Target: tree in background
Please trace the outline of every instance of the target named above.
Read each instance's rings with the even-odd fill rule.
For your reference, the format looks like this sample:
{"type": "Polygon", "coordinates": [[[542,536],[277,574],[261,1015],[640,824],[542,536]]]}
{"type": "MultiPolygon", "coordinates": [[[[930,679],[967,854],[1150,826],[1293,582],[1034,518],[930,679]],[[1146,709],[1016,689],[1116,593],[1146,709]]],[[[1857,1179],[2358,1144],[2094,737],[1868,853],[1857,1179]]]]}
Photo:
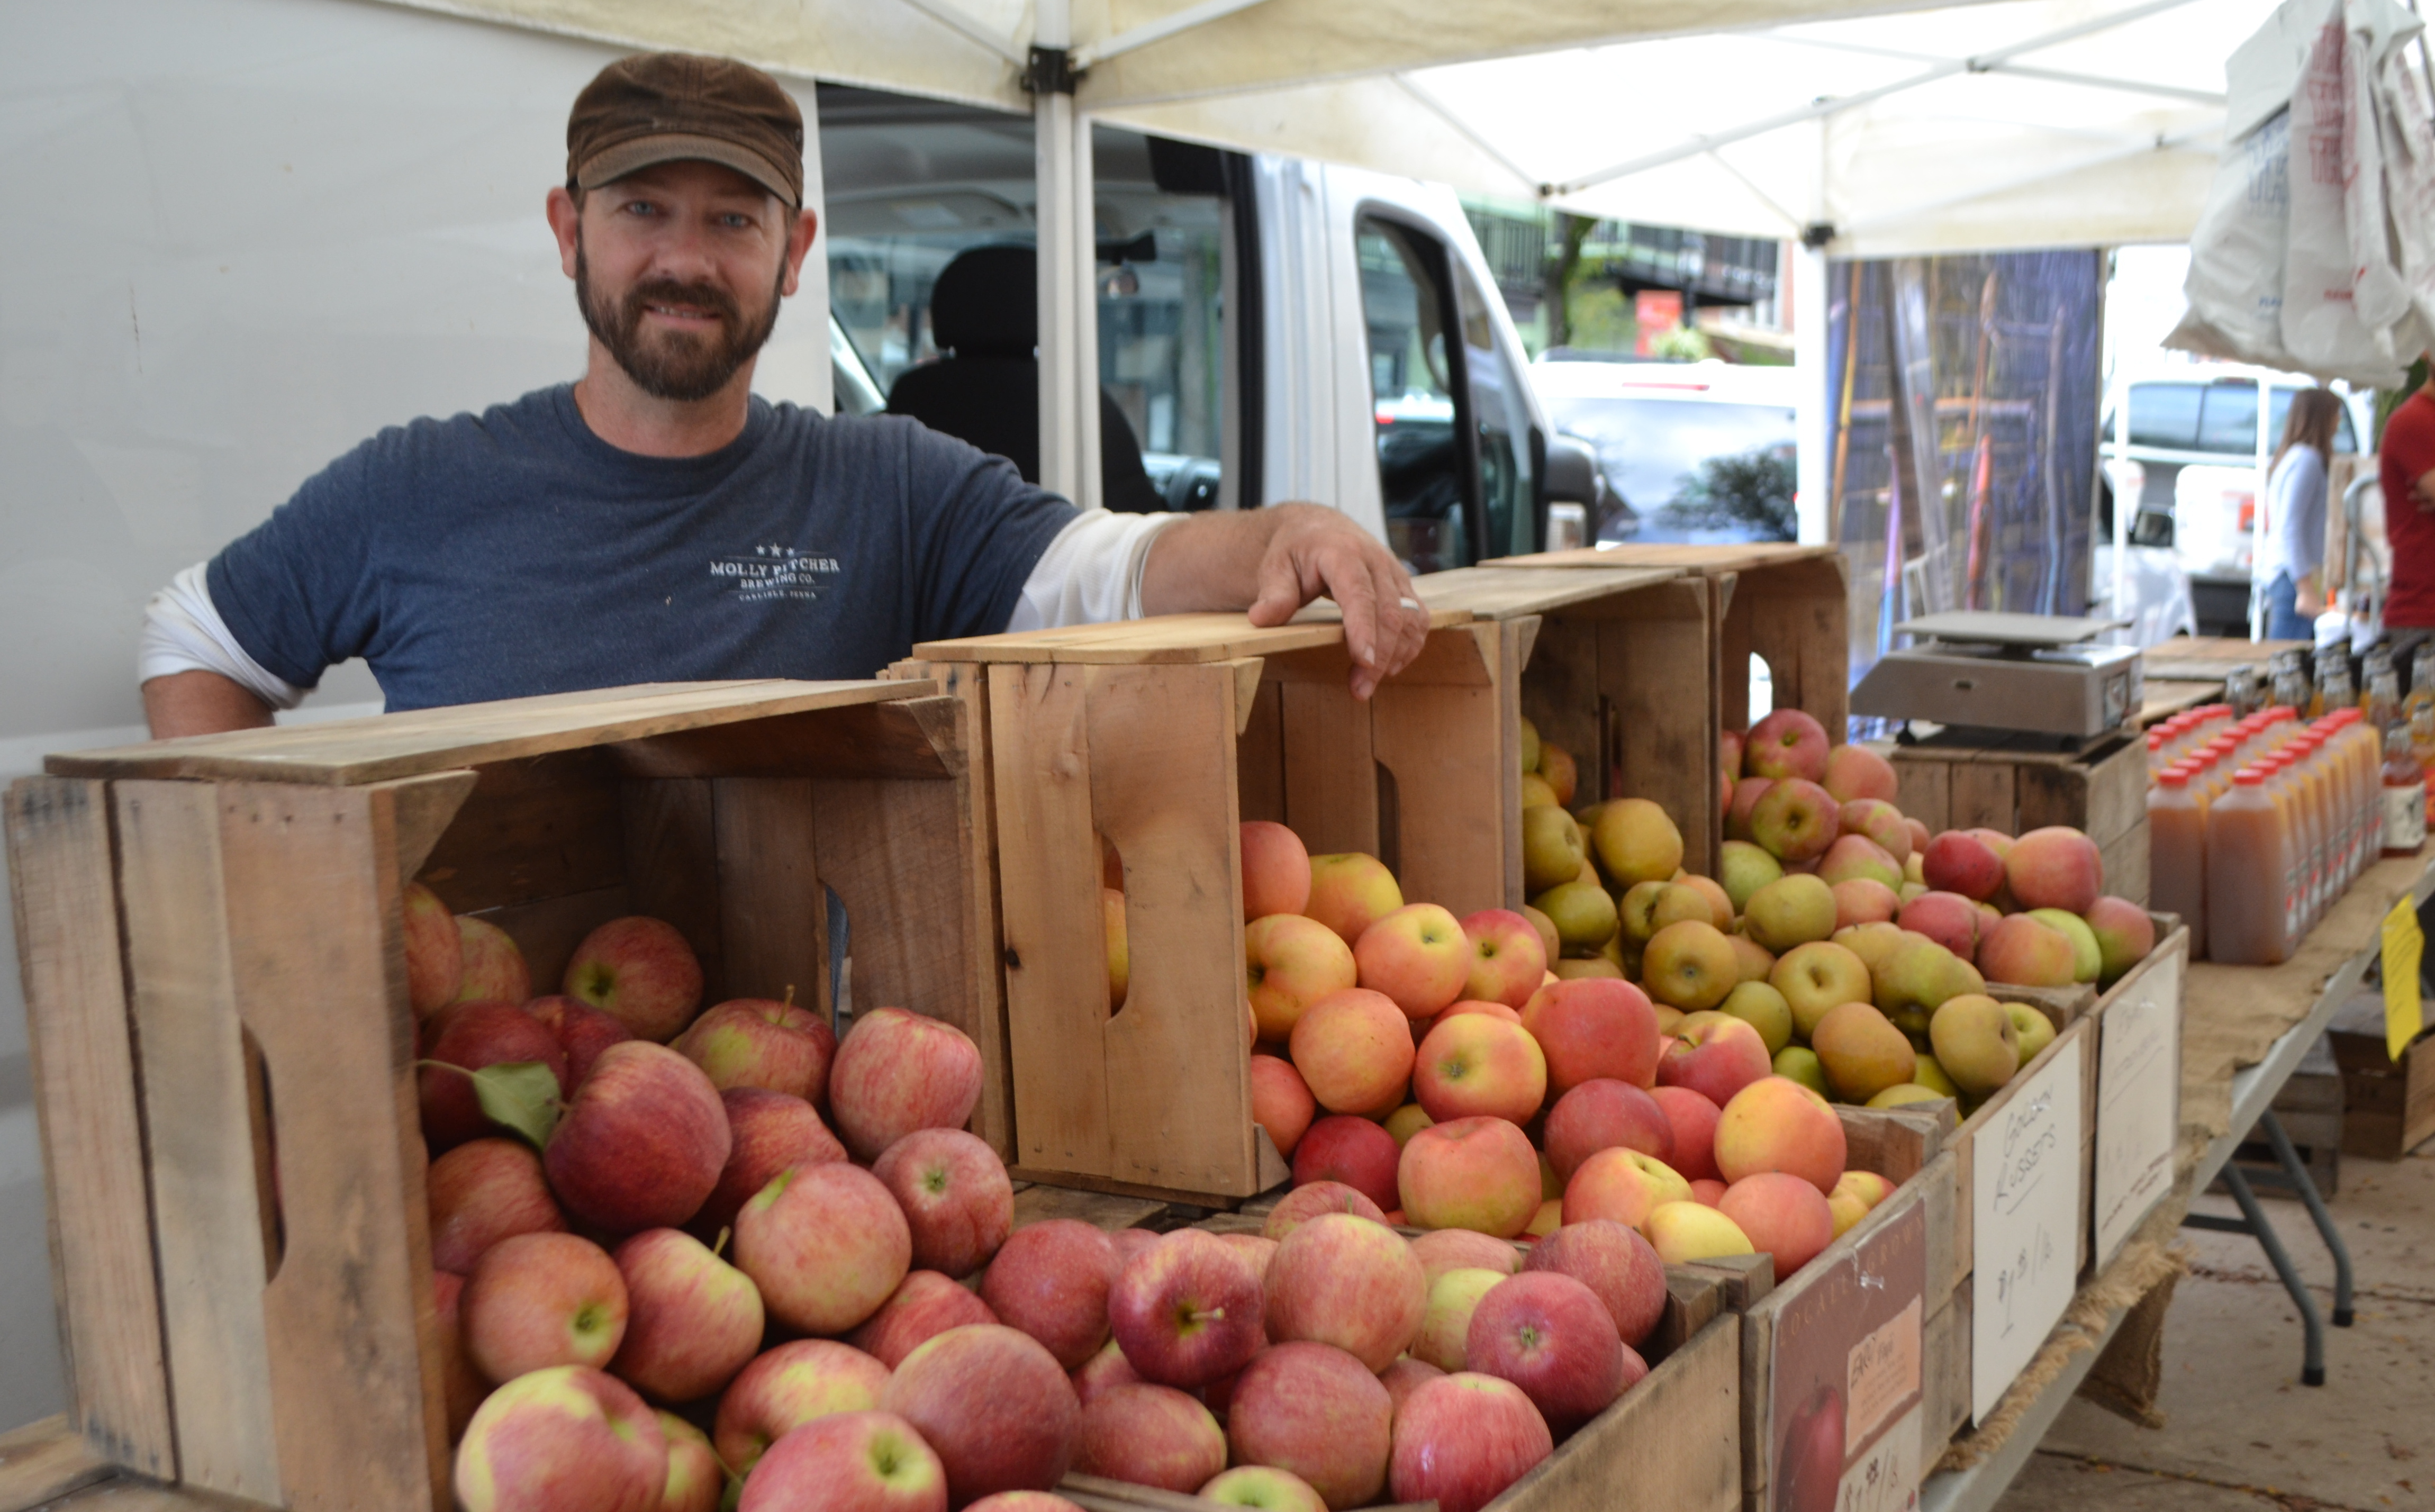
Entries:
{"type": "Polygon", "coordinates": [[[1667,524],[1688,528],[1744,530],[1754,540],[1790,541],[1797,540],[1797,518],[1794,502],[1797,475],[1794,460],[1788,450],[1759,450],[1710,458],[1687,478],[1663,513],[1667,524]]]}

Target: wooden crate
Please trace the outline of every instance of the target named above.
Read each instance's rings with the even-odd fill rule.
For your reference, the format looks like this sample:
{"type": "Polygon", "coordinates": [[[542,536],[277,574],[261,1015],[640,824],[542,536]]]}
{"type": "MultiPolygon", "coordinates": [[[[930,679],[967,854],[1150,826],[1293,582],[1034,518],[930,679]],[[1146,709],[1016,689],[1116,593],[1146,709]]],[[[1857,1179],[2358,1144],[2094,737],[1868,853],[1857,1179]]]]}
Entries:
{"type": "Polygon", "coordinates": [[[2059,825],[2080,829],[2099,846],[2107,891],[2143,904],[2149,897],[2148,773],[2144,741],[2122,733],[2077,753],[2034,748],[2042,742],[2029,736],[1992,745],[1936,737],[1915,744],[1885,747],[1900,783],[1896,802],[1901,811],[1935,831],[1989,827],[2015,836],[2036,828],[2059,825]]]}
{"type": "Polygon", "coordinates": [[[63,757],[9,789],[6,816],[74,1414],[86,1441],[112,1463],[161,1480],[293,1509],[448,1507],[448,1452],[401,918],[401,887],[423,874],[456,908],[483,911],[519,938],[545,984],[589,925],[630,911],[659,914],[685,932],[701,955],[709,995],[827,994],[826,891],[848,909],[859,1001],[907,1005],[964,1027],[993,1070],[978,1126],[1006,1141],[1007,1091],[985,872],[973,850],[975,791],[966,713],[925,684],[751,681],[606,691],[162,743],[63,757]]]}
{"type": "Polygon", "coordinates": [[[1251,1117],[1238,821],[1265,817],[1289,824],[1313,850],[1376,853],[1399,875],[1406,897],[1464,913],[1503,905],[1516,730],[1498,715],[1498,628],[1441,610],[1421,657],[1365,704],[1351,697],[1341,625],[1313,616],[1262,630],[1238,614],[1182,615],[1114,625],[925,644],[895,671],[935,677],[986,706],[1019,1177],[1226,1205],[1277,1184],[1287,1168],[1251,1117]],[[1109,1013],[1101,897],[1103,843],[1121,856],[1131,976],[1122,1012],[1109,1013]]]}
{"type": "Polygon", "coordinates": [[[2097,1003],[2096,1078],[2089,1117],[2089,1239],[2084,1281],[2110,1265],[2143,1219],[2177,1184],[2181,1136],[2179,1067],[2183,1060],[2183,1024],[2193,936],[2176,915],[2150,912],[2157,943],[2145,959],[2106,989],[2097,1003]],[[2120,1086],[2108,1082],[2108,1064],[2120,1086]]]}
{"type": "MultiPolygon", "coordinates": [[[[1434,608],[1466,610],[1495,635],[1498,703],[1507,723],[1528,716],[1543,737],[1574,754],[1580,769],[1574,806],[1623,796],[1650,799],[1676,819],[1685,837],[1684,868],[1702,875],[1715,874],[1722,819],[1713,683],[1695,672],[1713,662],[1712,584],[1671,568],[1583,568],[1560,573],[1489,566],[1433,574],[1416,580],[1415,591],[1434,608]]],[[[1507,906],[1525,902],[1519,822],[1518,739],[1507,747],[1516,765],[1501,781],[1511,799],[1505,833],[1507,906]]]]}
{"type": "Polygon", "coordinates": [[[2340,1074],[2343,1102],[2341,1153],[2381,1160],[2400,1160],[2435,1134],[2435,1039],[2422,1039],[2408,1047],[2398,1065],[2391,1059],[2382,1035],[2336,1032],[2328,1035],[2340,1074]]]}

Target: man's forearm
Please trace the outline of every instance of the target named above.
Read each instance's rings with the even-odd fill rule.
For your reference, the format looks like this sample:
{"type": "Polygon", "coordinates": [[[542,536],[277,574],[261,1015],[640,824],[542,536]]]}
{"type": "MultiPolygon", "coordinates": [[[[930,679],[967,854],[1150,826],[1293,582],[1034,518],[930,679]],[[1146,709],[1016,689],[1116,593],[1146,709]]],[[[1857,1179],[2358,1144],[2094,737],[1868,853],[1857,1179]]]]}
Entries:
{"type": "Polygon", "coordinates": [[[1278,528],[1294,511],[1319,508],[1315,506],[1280,506],[1276,507],[1237,511],[1212,511],[1186,516],[1163,531],[1152,544],[1143,566],[1141,602],[1144,614],[1245,610],[1259,596],[1259,570],[1278,528]]]}
{"type": "Polygon", "coordinates": [[[149,679],[140,685],[150,734],[156,739],[268,727],[273,723],[272,711],[264,700],[224,675],[205,670],[190,670],[149,679]]]}

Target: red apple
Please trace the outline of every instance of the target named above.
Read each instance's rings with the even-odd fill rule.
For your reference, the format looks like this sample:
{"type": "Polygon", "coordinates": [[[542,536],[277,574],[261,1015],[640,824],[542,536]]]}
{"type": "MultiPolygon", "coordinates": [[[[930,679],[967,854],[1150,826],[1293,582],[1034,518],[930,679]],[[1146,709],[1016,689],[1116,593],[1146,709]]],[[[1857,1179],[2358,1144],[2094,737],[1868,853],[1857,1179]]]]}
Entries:
{"type": "Polygon", "coordinates": [[[1490,1268],[1510,1275],[1519,1267],[1521,1256],[1512,1243],[1469,1229],[1449,1228],[1431,1231],[1410,1240],[1408,1247],[1423,1265],[1425,1278],[1433,1283],[1438,1277],[1453,1269],[1490,1268]]]}
{"type": "Polygon", "coordinates": [[[1976,963],[1986,982],[2020,986],[2070,987],[2078,977],[2074,942],[2063,931],[2027,914],[2014,914],[1991,922],[1978,947],[1976,963]]]}
{"type": "Polygon", "coordinates": [[[705,1201],[690,1226],[699,1237],[715,1239],[719,1228],[731,1228],[740,1208],[780,1173],[793,1166],[845,1161],[848,1155],[808,1102],[793,1095],[756,1089],[731,1089],[719,1095],[732,1131],[731,1151],[710,1197],[705,1201]]]}
{"type": "Polygon", "coordinates": [[[477,1139],[448,1151],[431,1163],[426,1178],[433,1265],[439,1271],[468,1274],[484,1252],[500,1240],[520,1233],[564,1230],[567,1226],[544,1179],[540,1156],[527,1144],[509,1139],[477,1139]]]}
{"type": "Polygon", "coordinates": [[[1867,923],[1890,921],[1897,916],[1902,906],[1900,896],[1892,887],[1873,879],[1857,878],[1835,883],[1831,888],[1836,906],[1836,927],[1839,929],[1867,923]]]}
{"type": "Polygon", "coordinates": [[[718,1093],[697,1066],[665,1046],[637,1040],[603,1050],[549,1138],[544,1160],[551,1185],[570,1215],[613,1235],[682,1225],[693,1217],[717,1186],[734,1145],[727,1114],[718,1093]]]}
{"type": "Polygon", "coordinates": [[[1413,1096],[1433,1120],[1442,1123],[1473,1116],[1491,1116],[1520,1125],[1536,1116],[1546,1097],[1547,1062],[1536,1040],[1519,1024],[1480,1013],[1448,1018],[1427,1031],[1415,1055],[1413,1096]]]}
{"type": "Polygon", "coordinates": [[[1085,1512],[1078,1503],[1052,1492],[1030,1490],[1010,1490],[993,1494],[969,1503],[963,1512],[1085,1512]]]}
{"type": "Polygon", "coordinates": [[[2102,862],[2097,846],[2084,833],[2068,827],[2053,826],[2027,832],[2015,841],[2004,861],[2006,881],[2011,894],[2024,911],[2048,907],[2084,916],[2102,893],[2102,862]]]}
{"type": "Polygon", "coordinates": [[[1668,1296],[1664,1263],[1649,1241],[1632,1228],[1608,1220],[1593,1220],[1566,1226],[1534,1245],[1523,1265],[1527,1271],[1555,1271],[1580,1281],[1597,1297],[1614,1321],[1621,1342],[1635,1349],[1653,1332],[1664,1315],[1668,1296]]]}
{"type": "Polygon", "coordinates": [[[1325,1213],[1349,1213],[1381,1224],[1386,1222],[1386,1209],[1354,1186],[1339,1180],[1323,1179],[1297,1186],[1271,1210],[1264,1225],[1263,1236],[1280,1242],[1304,1223],[1325,1213]]]}
{"type": "Polygon", "coordinates": [[[1335,1345],[1358,1359],[1374,1373],[1403,1350],[1417,1332],[1425,1307],[1427,1285],[1422,1266],[1400,1236],[1382,1225],[1348,1214],[1328,1214],[1313,1218],[1284,1238],[1266,1276],[1268,1336],[1278,1342],[1300,1340],[1335,1345]]]}
{"type": "Polygon", "coordinates": [[[728,1476],[706,1435],[688,1421],[664,1409],[655,1414],[668,1449],[668,1474],[659,1512],[717,1512],[726,1488],[728,1476]]]}
{"type": "Polygon", "coordinates": [[[1546,1420],[1519,1386],[1497,1377],[1465,1371],[1424,1383],[1406,1400],[1395,1419],[1389,1476],[1390,1494],[1399,1503],[1435,1502],[1441,1512],[1477,1512],[1552,1452],[1553,1441],[1546,1420]]]}
{"type": "Polygon", "coordinates": [[[872,1160],[902,1136],[924,1127],[961,1128],[978,1102],[982,1074],[981,1056],[973,1041],[953,1024],[900,1008],[881,1007],[858,1014],[837,1051],[830,1072],[829,1103],[838,1135],[858,1160],[872,1160]]]}
{"type": "Polygon", "coordinates": [[[1325,924],[1298,914],[1279,913],[1254,920],[1245,927],[1247,993],[1258,1039],[1285,1042],[1307,1007],[1320,999],[1355,987],[1359,971],[1351,947],[1325,924]]]}
{"type": "Polygon", "coordinates": [[[1249,1059],[1253,1121],[1266,1130],[1281,1156],[1291,1160],[1317,1112],[1316,1103],[1300,1073],[1287,1060],[1270,1055],[1252,1055],[1249,1059]]]}
{"type": "Polygon", "coordinates": [[[1405,901],[1393,874],[1376,858],[1357,851],[1312,856],[1312,889],[1304,913],[1335,931],[1348,947],[1354,945],[1373,922],[1403,906],[1405,901]]]}
{"type": "MultiPolygon", "coordinates": [[[[1159,1238],[1121,1269],[1108,1294],[1109,1328],[1128,1360],[1145,1380],[1167,1386],[1196,1388],[1241,1369],[1268,1343],[1262,1332],[1263,1277],[1241,1253],[1205,1231],[1183,1228],[1159,1238]]],[[[1196,1486],[1208,1474],[1194,1477],[1196,1486]]]]}
{"type": "Polygon", "coordinates": [[[1713,1209],[1718,1207],[1727,1186],[1722,1180],[1712,1178],[1702,1178],[1691,1182],[1692,1201],[1713,1209]]]}
{"type": "Polygon", "coordinates": [[[1976,901],[1992,899],[2005,883],[2005,866],[1998,854],[1971,833],[1948,830],[1934,835],[1924,848],[1922,875],[1930,889],[1957,893],[1976,901]]]}
{"type": "Polygon", "coordinates": [[[1818,783],[1825,777],[1829,756],[1829,734],[1815,717],[1798,709],[1775,710],[1751,727],[1744,741],[1744,770],[1750,775],[1773,779],[1799,779],[1818,783]]]}
{"type": "Polygon", "coordinates": [[[699,963],[688,940],[672,925],[654,918],[631,916],[610,920],[593,930],[575,949],[564,973],[561,991],[611,1013],[639,1039],[665,1043],[690,1023],[700,1007],[703,981],[699,963]]]}
{"type": "Polygon", "coordinates": [[[579,1506],[589,1512],[659,1512],[667,1481],[668,1448],[653,1413],[631,1389],[595,1368],[559,1366],[524,1374],[491,1394],[474,1414],[455,1461],[453,1484],[458,1504],[469,1512],[563,1512],[579,1506]]]}
{"type": "Polygon", "coordinates": [[[1897,799],[1899,784],[1896,771],[1887,760],[1874,751],[1856,744],[1837,745],[1828,752],[1819,780],[1840,802],[1872,799],[1891,803],[1897,799]]]}
{"type": "Polygon", "coordinates": [[[691,1236],[672,1228],[657,1228],[626,1239],[613,1256],[626,1285],[630,1312],[623,1340],[608,1369],[648,1397],[670,1403],[691,1402],[719,1390],[760,1350],[765,1324],[764,1303],[751,1280],[691,1236]]]}
{"type": "Polygon", "coordinates": [[[1764,1040],[1753,1023],[1738,1018],[1721,1016],[1678,1029],[1678,1042],[1658,1064],[1658,1078],[1664,1085],[1689,1088],[1721,1108],[1736,1091],[1770,1074],[1771,1061],[1764,1040]]]}
{"type": "Polygon", "coordinates": [[[465,1277],[444,1270],[434,1271],[434,1298],[449,1436],[452,1443],[461,1438],[472,1416],[492,1388],[468,1358],[463,1336],[460,1302],[465,1277]]]}
{"type": "Polygon", "coordinates": [[[1399,1411],[1406,1399],[1425,1382],[1442,1378],[1449,1373],[1438,1366],[1407,1355],[1397,1358],[1378,1378],[1387,1388],[1393,1407],[1399,1411]]]}
{"type": "Polygon", "coordinates": [[[1904,904],[1897,918],[1899,928],[1932,938],[1964,962],[1975,962],[1981,916],[1974,901],[1956,891],[1928,891],[1904,904]]]}
{"type": "Polygon", "coordinates": [[[1434,903],[1410,903],[1376,920],[1354,942],[1358,985],[1392,999],[1409,1020],[1425,1021],[1462,996],[1475,954],[1459,922],[1449,911],[1434,903]]]}
{"type": "Polygon", "coordinates": [[[1115,1251],[1108,1236],[1089,1224],[1070,1219],[1052,1219],[1017,1228],[1000,1248],[984,1275],[979,1293],[1002,1322],[1042,1343],[1065,1371],[1079,1367],[1108,1339],[1108,1298],[1117,1269],[1115,1251]]]}
{"type": "Polygon", "coordinates": [[[1309,1005],[1295,1024],[1290,1039],[1291,1057],[1320,1106],[1333,1112],[1360,1115],[1384,1114],[1400,1105],[1408,1083],[1415,1050],[1409,1021],[1394,1001],[1374,990],[1354,988],[1329,994],[1309,1005]]]}
{"type": "Polygon", "coordinates": [[[1597,1296],[1582,1282],[1562,1272],[1528,1270],[1497,1283],[1481,1299],[1472,1314],[1466,1344],[1466,1363],[1473,1368],[1520,1385],[1555,1433],[1568,1433],[1613,1403],[1628,1383],[1618,1325],[1597,1296]]]}
{"type": "Polygon", "coordinates": [[[1383,1211],[1398,1205],[1396,1173],[1401,1152],[1393,1135],[1372,1120],[1338,1113],[1316,1121],[1303,1137],[1293,1160],[1293,1177],[1297,1190],[1325,1181],[1352,1187],[1383,1211]]]}
{"type": "Polygon", "coordinates": [[[746,1481],[736,1512],[790,1512],[816,1506],[823,1512],[945,1512],[949,1504],[948,1481],[941,1460],[911,1424],[892,1414],[876,1410],[836,1413],[795,1428],[768,1448],[746,1481]]]}
{"type": "Polygon", "coordinates": [[[2100,981],[2109,985],[2126,973],[2154,950],[2155,935],[2152,918],[2142,905],[2118,897],[2101,896],[2087,912],[2086,920],[2100,948],[2100,981]]]}
{"type": "Polygon", "coordinates": [[[1301,915],[1307,904],[1312,885],[1311,859],[1304,843],[1287,826],[1270,821],[1243,821],[1240,826],[1241,876],[1246,922],[1274,915],[1301,915]]]}
{"type": "Polygon", "coordinates": [[[578,1089],[586,1078],[599,1054],[610,1045],[635,1038],[618,1020],[579,1000],[559,993],[531,999],[524,1005],[525,1010],[545,1025],[562,1048],[567,1057],[566,1086],[578,1089]]]}
{"type": "Polygon", "coordinates": [[[460,915],[457,918],[462,971],[455,1002],[502,1002],[521,1004],[532,996],[529,970],[516,942],[499,927],[485,919],[460,915]]]}
{"type": "Polygon", "coordinates": [[[1549,1161],[1560,1180],[1567,1179],[1584,1159],[1598,1149],[1620,1146],[1636,1149],[1662,1160],[1670,1160],[1674,1144],[1673,1128],[1663,1108],[1648,1091],[1614,1078],[1597,1078],[1580,1084],[1564,1094],[1546,1114],[1543,1142],[1549,1161]]]}
{"type": "Polygon", "coordinates": [[[1656,1012],[1639,988],[1612,978],[1548,982],[1537,990],[1523,1010],[1524,1026],[1540,1045],[1546,1058],[1549,1090],[1558,1096],[1589,1080],[1606,1076],[1646,1089],[1653,1084],[1658,1055],[1656,1012]]]}
{"type": "Polygon", "coordinates": [[[1000,1491],[1055,1487],[1068,1469],[1081,1410],[1063,1369],[1040,1343],[1015,1329],[995,1325],[974,1325],[948,1331],[923,1344],[899,1366],[881,1394],[881,1406],[905,1418],[936,1451],[947,1472],[951,1503],[961,1504],[1000,1491]]]}
{"type": "Polygon", "coordinates": [[[1834,1218],[1825,1194],[1805,1178],[1777,1171],[1749,1175],[1728,1186],[1717,1207],[1741,1228],[1756,1251],[1771,1254],[1777,1277],[1787,1279],[1834,1241],[1834,1218]]]}
{"type": "Polygon", "coordinates": [[[1428,1228],[1460,1228],[1509,1239],[1523,1231],[1542,1201],[1538,1159],[1526,1134],[1514,1124],[1499,1117],[1459,1118],[1420,1131],[1405,1145],[1397,1170],[1401,1207],[1414,1226],[1428,1228]]]}
{"type": "Polygon", "coordinates": [[[1821,1095],[1788,1078],[1775,1074],[1741,1090],[1721,1112],[1714,1140],[1719,1176],[1732,1183],[1762,1171],[1782,1171],[1803,1177],[1823,1194],[1832,1192],[1845,1166],[1846,1140],[1839,1116],[1821,1095]]]}
{"type": "Polygon", "coordinates": [[[1650,1094],[1670,1124],[1673,1135],[1672,1153],[1661,1158],[1690,1181],[1718,1177],[1714,1155],[1716,1129],[1721,1111],[1718,1105],[1688,1088],[1660,1087],[1650,1094]]]}
{"type": "Polygon", "coordinates": [[[910,1267],[911,1241],[906,1218],[886,1186],[869,1172],[846,1163],[824,1163],[786,1170],[743,1207],[737,1217],[734,1235],[735,1263],[758,1285],[771,1317],[804,1333],[842,1333],[870,1317],[898,1287],[910,1267]]]}
{"type": "Polygon", "coordinates": [[[1464,917],[1459,922],[1471,957],[1460,999],[1499,1003],[1518,1011],[1541,985],[1548,963],[1546,951],[1535,926],[1523,915],[1507,909],[1488,909],[1464,917]]]}
{"type": "Polygon", "coordinates": [[[1394,1408],[1389,1390],[1366,1364],[1339,1349],[1315,1342],[1287,1342],[1266,1350],[1242,1372],[1229,1403],[1228,1427],[1237,1462],[1285,1470],[1311,1486],[1335,1512],[1369,1503],[1385,1483],[1394,1408]]]}
{"type": "Polygon", "coordinates": [[[462,936],[453,916],[435,893],[420,883],[408,883],[404,890],[403,908],[405,951],[409,1005],[418,1020],[457,1000],[464,970],[462,936]]]}
{"type": "Polygon", "coordinates": [[[1634,1149],[1612,1148],[1596,1152],[1581,1163],[1565,1184],[1561,1210],[1564,1224],[1578,1224],[1596,1219],[1610,1219],[1630,1226],[1640,1226],[1656,1208],[1672,1201],[1689,1199],[1688,1182],[1669,1166],[1634,1149]]]}
{"type": "Polygon", "coordinates": [[[1725,832],[1728,839],[1753,842],[1752,816],[1758,802],[1774,784],[1774,779],[1746,775],[1735,783],[1726,806],[1725,832]]]}
{"type": "Polygon", "coordinates": [[[718,1455],[735,1475],[747,1474],[771,1443],[802,1425],[832,1415],[872,1411],[889,1374],[889,1367],[859,1349],[830,1340],[800,1340],[777,1345],[753,1359],[726,1388],[718,1403],[713,1437],[718,1455]]]}
{"type": "Polygon", "coordinates": [[[978,1296],[936,1270],[912,1270],[881,1308],[850,1334],[846,1341],[892,1368],[922,1343],[950,1329],[978,1323],[995,1323],[1000,1320],[978,1296]]]}
{"type": "Polygon", "coordinates": [[[912,1264],[959,1279],[979,1269],[1005,1241],[1012,1226],[1013,1191],[1003,1163],[985,1142],[959,1129],[931,1128],[908,1133],[883,1152],[872,1169],[902,1207],[912,1235],[912,1264]]]}
{"type": "Polygon", "coordinates": [[[1101,1349],[1069,1375],[1080,1404],[1086,1409],[1097,1395],[1117,1385],[1146,1383],[1125,1356],[1120,1347],[1112,1339],[1101,1349]]]}
{"type": "Polygon", "coordinates": [[[463,1004],[447,1013],[424,1058],[443,1064],[423,1066],[417,1074],[422,1123],[426,1141],[439,1151],[500,1129],[481,1109],[470,1072],[492,1065],[535,1062],[548,1066],[562,1096],[568,1088],[565,1055],[549,1030],[513,1003],[490,1002],[463,1004]]]}
{"type": "Polygon", "coordinates": [[[751,1087],[793,1093],[818,1105],[825,1098],[828,1072],[838,1044],[834,1029],[818,1014],[786,1002],[741,997],[717,1005],[696,1019],[673,1043],[673,1048],[699,1064],[718,1088],[751,1087]]]}
{"type": "Polygon", "coordinates": [[[1822,787],[1796,777],[1779,781],[1753,805],[1749,820],[1753,839],[1789,868],[1795,864],[1813,862],[1823,856],[1836,841],[1839,832],[1839,805],[1822,787]]]}
{"type": "Polygon", "coordinates": [[[468,1278],[459,1302],[468,1357],[489,1381],[501,1383],[531,1371],[557,1366],[604,1366],[616,1352],[628,1324],[628,1293],[615,1262],[596,1246],[573,1234],[544,1232],[512,1236],[489,1248],[468,1278]]]}
{"type": "Polygon", "coordinates": [[[1081,1407],[1072,1466],[1075,1471],[1189,1495],[1225,1468],[1229,1452],[1226,1437],[1214,1416],[1201,1402],[1174,1386],[1143,1383],[1111,1387],[1081,1407]]]}
{"type": "Polygon", "coordinates": [[[1157,1242],[1160,1236],[1156,1231],[1131,1227],[1107,1230],[1114,1257],[1114,1269],[1112,1275],[1120,1274],[1131,1262],[1157,1242]]]}

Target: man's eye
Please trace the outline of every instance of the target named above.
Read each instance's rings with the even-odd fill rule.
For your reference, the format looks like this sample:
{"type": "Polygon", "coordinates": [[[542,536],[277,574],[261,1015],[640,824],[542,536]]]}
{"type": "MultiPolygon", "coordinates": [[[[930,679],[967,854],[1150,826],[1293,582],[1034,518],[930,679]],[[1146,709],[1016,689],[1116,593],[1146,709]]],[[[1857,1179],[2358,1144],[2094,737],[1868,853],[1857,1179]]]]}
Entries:
{"type": "Polygon", "coordinates": [[[656,207],[648,201],[637,200],[628,202],[623,206],[624,213],[635,215],[648,215],[656,213],[656,207]]]}

